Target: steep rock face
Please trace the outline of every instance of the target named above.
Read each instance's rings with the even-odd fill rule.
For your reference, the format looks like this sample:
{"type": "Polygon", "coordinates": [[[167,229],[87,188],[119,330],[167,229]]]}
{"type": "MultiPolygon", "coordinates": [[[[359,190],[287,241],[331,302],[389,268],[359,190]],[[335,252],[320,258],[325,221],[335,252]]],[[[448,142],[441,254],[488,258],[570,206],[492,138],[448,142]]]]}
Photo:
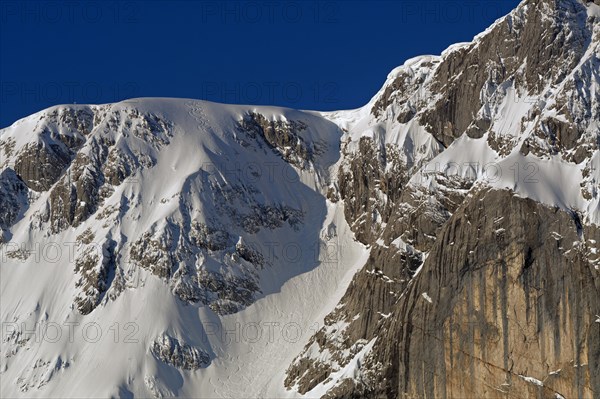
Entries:
{"type": "MultiPolygon", "coordinates": [[[[104,179],[97,166],[97,160],[93,160],[87,155],[79,153],[75,158],[70,166],[68,174],[61,179],[56,186],[54,186],[50,192],[47,211],[44,216],[44,222],[50,222],[53,233],[57,233],[71,226],[77,226],[87,219],[97,208],[100,201],[100,189],[104,183],[104,179]]],[[[94,139],[92,146],[98,150],[103,147],[97,145],[94,139]]]]}
{"type": "MultiPolygon", "coordinates": [[[[341,370],[357,358],[368,343],[379,337],[381,326],[392,314],[412,278],[418,273],[439,232],[451,214],[447,207],[453,212],[465,196],[454,191],[456,203],[449,200],[442,190],[434,192],[407,187],[394,203],[383,229],[371,245],[370,255],[365,265],[354,277],[350,285],[334,311],[325,317],[324,325],[309,341],[302,352],[296,357],[288,369],[285,385],[288,389],[293,387],[301,393],[306,393],[319,384],[331,381],[333,374],[341,370]]],[[[334,397],[339,393],[344,395],[353,384],[342,379],[328,392],[334,397]]],[[[366,393],[358,393],[366,386],[358,386],[354,392],[358,397],[366,393]]],[[[441,174],[438,178],[441,183],[450,185],[441,174]]],[[[363,237],[358,229],[357,237],[363,237]]]]}
{"type": "Polygon", "coordinates": [[[364,137],[359,140],[357,152],[346,152],[345,162],[340,168],[338,179],[339,195],[346,205],[345,210],[347,218],[356,234],[358,240],[367,243],[372,242],[381,232],[381,223],[387,220],[394,204],[401,195],[403,186],[407,183],[409,177],[407,166],[400,159],[397,147],[390,145],[380,150],[371,138],[364,137]]]}
{"type": "Polygon", "coordinates": [[[379,97],[374,103],[370,111],[373,116],[377,118],[384,116],[389,107],[394,104],[399,105],[399,109],[395,111],[395,119],[400,123],[407,123],[418,113],[428,107],[429,103],[428,99],[431,94],[428,90],[432,76],[438,65],[439,59],[435,57],[424,57],[420,61],[416,62],[409,68],[402,68],[396,71],[392,80],[389,84],[385,86],[379,97]]]}
{"type": "MultiPolygon", "coordinates": [[[[17,175],[14,170],[8,168],[0,171],[0,243],[3,242],[5,231],[7,232],[13,224],[17,222],[22,216],[28,205],[28,189],[24,182],[17,175]]],[[[6,236],[6,241],[9,239],[6,236]]]]}
{"type": "MultiPolygon", "coordinates": [[[[564,397],[592,397],[600,388],[600,326],[596,316],[600,310],[600,281],[596,246],[600,239],[600,230],[594,226],[582,226],[576,215],[542,205],[533,201],[516,197],[508,191],[482,190],[467,199],[442,229],[421,270],[393,307],[393,314],[379,327],[377,340],[362,370],[367,382],[357,392],[367,389],[372,397],[502,397],[506,395],[555,397],[558,393],[564,397]]],[[[351,393],[352,389],[340,392],[338,387],[338,398],[351,393]]]]}
{"type": "MultiPolygon", "coordinates": [[[[93,111],[89,108],[76,109],[68,108],[62,108],[46,114],[42,114],[34,128],[37,133],[37,141],[29,143],[18,151],[14,165],[14,170],[19,176],[33,191],[46,191],[56,182],[70,162],[72,157],[85,141],[85,135],[89,134],[93,127],[93,111]]],[[[8,141],[5,145],[7,157],[11,156],[15,145],[8,141]]]]}
{"type": "Polygon", "coordinates": [[[82,314],[89,314],[99,305],[109,289],[112,286],[113,290],[113,295],[117,291],[123,289],[116,284],[112,285],[115,275],[118,273],[116,261],[116,242],[109,237],[104,240],[102,246],[98,246],[82,236],[78,237],[80,247],[80,255],[75,261],[75,272],[79,277],[75,285],[77,292],[74,303],[78,311],[82,314]]]}
{"type": "MultiPolygon", "coordinates": [[[[523,154],[533,152],[539,155],[560,154],[569,161],[579,164],[592,155],[599,147],[597,134],[599,129],[596,121],[600,118],[600,94],[593,84],[581,84],[585,81],[594,82],[600,81],[600,25],[596,17],[589,17],[588,22],[593,27],[590,38],[585,40],[591,40],[587,50],[585,58],[580,63],[564,80],[557,88],[555,93],[546,92],[541,96],[531,112],[531,117],[541,116],[533,128],[533,134],[524,141],[520,149],[523,154]],[[545,108],[541,110],[543,104],[545,108]]],[[[521,129],[525,129],[527,122],[523,119],[521,129]]]]}
{"type": "Polygon", "coordinates": [[[548,83],[555,86],[561,83],[578,63],[590,44],[594,24],[593,19],[585,23],[587,16],[586,7],[577,0],[532,0],[523,2],[515,11],[484,33],[480,41],[452,51],[439,65],[432,80],[430,90],[441,95],[434,106],[421,116],[421,120],[435,136],[447,146],[466,131],[471,137],[481,137],[490,126],[491,121],[488,115],[480,112],[485,100],[485,93],[494,91],[507,83],[513,84],[530,97],[540,96],[548,83]],[[473,115],[478,115],[474,121],[473,115]]]}
{"type": "Polygon", "coordinates": [[[96,126],[94,131],[95,135],[89,138],[69,163],[68,168],[50,189],[50,194],[45,211],[40,216],[42,221],[50,224],[52,233],[58,233],[70,226],[76,227],[89,218],[102,205],[102,201],[113,193],[115,187],[138,170],[152,166],[154,162],[148,153],[143,154],[128,146],[119,145],[120,138],[132,135],[152,149],[157,150],[169,143],[169,139],[173,134],[173,128],[170,122],[150,113],[144,114],[135,109],[113,111],[106,107],[96,109],[96,126]]]}
{"type": "Polygon", "coordinates": [[[572,162],[580,163],[598,147],[596,136],[600,102],[600,95],[593,85],[581,85],[583,81],[599,81],[598,66],[600,58],[600,26],[597,15],[588,12],[589,5],[579,0],[529,0],[523,2],[511,13],[497,22],[471,42],[452,46],[439,57],[421,57],[394,71],[371,105],[371,114],[378,122],[387,119],[403,124],[416,120],[446,148],[464,133],[473,138],[482,138],[486,133],[490,147],[505,156],[517,146],[525,155],[532,152],[540,156],[560,153],[572,162]],[[509,109],[516,119],[513,123],[503,114],[509,109]],[[528,137],[524,140],[517,140],[524,132],[528,137]]]}
{"type": "MultiPolygon", "coordinates": [[[[371,246],[370,255],[365,265],[354,277],[349,287],[334,311],[326,316],[323,326],[309,341],[287,370],[286,387],[305,394],[320,384],[326,384],[333,380],[335,374],[359,359],[368,344],[378,337],[380,325],[390,316],[399,298],[407,285],[420,269],[440,230],[463,200],[475,182],[471,179],[455,176],[442,172],[433,172],[426,176],[419,168],[419,164],[411,165],[404,160],[397,145],[386,145],[384,150],[379,149],[372,138],[364,137],[358,141],[358,150],[346,152],[338,177],[339,196],[345,202],[345,215],[357,239],[371,246]],[[419,179],[431,178],[434,185],[428,186],[408,183],[419,179]]],[[[341,378],[329,392],[334,396],[339,392],[346,392],[348,383],[341,378]]],[[[363,395],[356,392],[357,397],[363,395]]]]}
{"type": "Polygon", "coordinates": [[[376,245],[371,250],[370,256],[366,264],[354,277],[346,292],[333,312],[325,318],[323,327],[311,338],[301,354],[296,357],[288,369],[285,384],[288,388],[294,386],[303,395],[320,383],[331,380],[331,374],[345,367],[375,336],[381,322],[390,316],[398,297],[422,262],[422,254],[405,244],[400,248],[395,243],[389,247],[376,245]],[[323,362],[321,353],[328,353],[330,357],[323,362]]]}
{"type": "MultiPolygon", "coordinates": [[[[534,0],[522,2],[517,9],[469,43],[452,46],[439,57],[426,56],[410,60],[389,75],[386,84],[369,105],[370,116],[347,114],[346,120],[353,121],[345,138],[335,194],[345,203],[345,215],[358,240],[371,247],[371,256],[364,268],[357,274],[337,308],[325,318],[325,325],[308,343],[287,370],[286,387],[305,393],[318,386],[330,387],[326,397],[338,397],[403,393],[416,397],[446,394],[441,391],[411,391],[406,387],[369,391],[378,384],[387,387],[395,385],[383,371],[388,366],[370,364],[366,367],[374,385],[359,383],[365,376],[364,370],[354,371],[356,377],[348,379],[346,368],[357,362],[365,366],[363,348],[375,340],[375,348],[387,348],[369,358],[375,359],[392,346],[396,336],[382,332],[404,315],[389,311],[402,304],[410,288],[432,256],[449,224],[475,192],[492,184],[498,176],[487,175],[481,167],[487,162],[513,156],[517,165],[523,161],[538,173],[542,159],[582,164],[581,194],[589,203],[571,212],[583,212],[587,230],[597,220],[599,119],[598,62],[600,54],[600,30],[595,11],[578,0],[534,0]],[[434,136],[434,141],[427,142],[426,135],[434,136]]],[[[484,391],[466,390],[448,396],[482,396],[484,391]]],[[[414,352],[425,351],[434,343],[427,341],[414,346],[414,352]]],[[[431,293],[423,292],[416,295],[427,303],[435,302],[431,293]]],[[[548,268],[564,267],[564,263],[556,262],[548,255],[548,268]]],[[[517,177],[504,187],[515,188],[524,182],[517,177]]],[[[523,386],[514,386],[512,392],[525,396],[523,386]]],[[[402,347],[391,354],[386,361],[402,355],[402,347]]],[[[538,333],[528,329],[526,336],[534,341],[538,333]]],[[[440,300],[446,303],[454,298],[449,292],[440,300]]],[[[554,241],[538,244],[540,252],[554,241]]],[[[524,179],[542,186],[553,183],[524,179]]],[[[512,171],[508,168],[499,172],[506,178],[512,171]]],[[[421,360],[405,360],[408,368],[421,360]]],[[[523,382],[536,381],[523,374],[523,382]]],[[[564,335],[574,339],[572,330],[564,335]]],[[[334,113],[332,119],[345,120],[334,113]]],[[[530,187],[529,191],[536,191],[543,187],[530,187]]],[[[405,332],[406,340],[410,340],[411,332],[405,332]]],[[[589,309],[590,301],[582,308],[589,309]]],[[[502,197],[511,195],[489,194],[502,197]]]]}
{"type": "MultiPolygon", "coordinates": [[[[301,168],[308,168],[314,160],[316,156],[322,153],[326,147],[326,143],[322,142],[314,143],[307,142],[301,137],[300,133],[308,128],[302,121],[270,120],[260,113],[254,112],[249,112],[239,121],[238,128],[240,131],[246,134],[248,139],[253,140],[260,138],[274,151],[278,154],[285,160],[290,163],[301,168]]],[[[240,142],[244,147],[250,144],[241,138],[240,142]]],[[[259,145],[263,141],[258,141],[259,145]]]]}
{"type": "Polygon", "coordinates": [[[18,174],[28,185],[32,190],[39,191],[44,191],[51,187],[60,176],[70,161],[71,153],[64,149],[64,147],[56,144],[49,144],[46,146],[42,143],[33,143],[26,146],[20,153],[15,164],[15,170],[18,174]]]}

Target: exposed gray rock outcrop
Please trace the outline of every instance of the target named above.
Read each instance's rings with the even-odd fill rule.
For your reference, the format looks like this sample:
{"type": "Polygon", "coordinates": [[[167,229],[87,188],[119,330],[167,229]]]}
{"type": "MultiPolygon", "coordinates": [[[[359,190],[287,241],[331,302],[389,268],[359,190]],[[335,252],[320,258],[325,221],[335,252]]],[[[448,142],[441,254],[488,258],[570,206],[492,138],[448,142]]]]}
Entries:
{"type": "Polygon", "coordinates": [[[150,350],[154,357],[159,360],[176,368],[183,370],[196,370],[210,365],[210,357],[206,352],[200,349],[181,342],[177,339],[166,334],[165,333],[152,342],[150,350]]]}
{"type": "MultiPolygon", "coordinates": [[[[408,285],[393,305],[391,314],[377,326],[377,340],[365,364],[364,385],[359,387],[349,381],[336,389],[335,397],[347,397],[367,391],[369,397],[486,397],[503,395],[561,395],[565,397],[592,397],[600,388],[598,354],[600,350],[600,326],[593,317],[600,312],[600,276],[594,265],[598,256],[588,245],[600,241],[600,230],[593,226],[582,226],[576,216],[529,200],[516,197],[509,191],[484,190],[471,195],[443,227],[420,272],[408,285]]],[[[367,288],[364,284],[356,290],[362,293],[367,288]]],[[[355,307],[350,314],[363,309],[355,307]]]]}
{"type": "Polygon", "coordinates": [[[28,188],[20,178],[16,174],[14,170],[8,168],[0,171],[0,244],[4,241],[8,241],[8,231],[12,225],[20,219],[27,208],[29,204],[28,197],[28,188]],[[6,233],[7,237],[3,237],[6,233]]]}
{"type": "Polygon", "coordinates": [[[99,305],[103,297],[110,287],[115,275],[117,267],[116,260],[116,242],[108,237],[102,246],[93,242],[84,246],[79,252],[81,253],[75,262],[75,272],[79,277],[76,286],[78,292],[74,300],[75,305],[81,314],[89,314],[99,305]]]}
{"type": "MultiPolygon", "coordinates": [[[[248,139],[253,140],[262,139],[268,146],[285,160],[291,164],[303,169],[309,167],[314,161],[317,156],[326,150],[326,143],[314,143],[308,142],[301,137],[299,133],[307,129],[305,122],[292,120],[290,121],[270,120],[260,113],[252,112],[245,115],[238,125],[238,130],[246,134],[248,139]]],[[[241,145],[246,146],[250,144],[241,138],[241,145]]]]}
{"type": "Polygon", "coordinates": [[[496,88],[509,80],[531,97],[541,96],[543,88],[549,83],[559,85],[578,63],[590,43],[594,21],[590,19],[587,24],[580,24],[588,18],[585,7],[577,0],[530,0],[520,5],[518,9],[483,35],[479,43],[457,49],[447,56],[436,69],[430,88],[432,92],[441,94],[435,105],[422,114],[421,120],[440,141],[447,145],[465,132],[472,137],[481,137],[490,125],[490,121],[484,114],[474,120],[473,116],[478,114],[483,105],[481,93],[490,85],[496,88]]]}
{"type": "Polygon", "coordinates": [[[72,158],[85,141],[85,137],[93,129],[93,111],[88,107],[76,109],[70,108],[61,108],[41,116],[35,129],[38,133],[38,140],[28,144],[16,154],[14,169],[19,176],[33,191],[46,191],[58,180],[68,166],[72,158]]]}
{"type": "Polygon", "coordinates": [[[134,265],[148,270],[152,273],[170,283],[174,294],[184,301],[192,303],[200,302],[209,306],[218,313],[227,314],[236,312],[253,302],[256,294],[260,292],[257,273],[261,268],[267,265],[264,255],[259,251],[246,244],[239,238],[234,238],[225,228],[216,228],[194,220],[188,227],[171,221],[162,230],[156,226],[154,232],[146,232],[131,247],[129,260],[134,265]]]}

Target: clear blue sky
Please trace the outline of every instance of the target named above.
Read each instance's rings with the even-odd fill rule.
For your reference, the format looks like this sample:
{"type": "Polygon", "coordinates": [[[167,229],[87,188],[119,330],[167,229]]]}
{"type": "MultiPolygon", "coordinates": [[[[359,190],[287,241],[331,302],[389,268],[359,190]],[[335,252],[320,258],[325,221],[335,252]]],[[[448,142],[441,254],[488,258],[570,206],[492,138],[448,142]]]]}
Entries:
{"type": "Polygon", "coordinates": [[[518,4],[518,0],[421,0],[388,2],[324,1],[166,2],[100,1],[81,3],[70,1],[30,2],[3,0],[0,4],[0,127],[6,127],[18,119],[52,105],[66,103],[106,103],[133,97],[184,97],[231,103],[270,104],[306,109],[326,110],[354,108],[365,104],[380,87],[389,71],[411,57],[423,54],[438,54],[451,43],[469,40],[518,4]]]}

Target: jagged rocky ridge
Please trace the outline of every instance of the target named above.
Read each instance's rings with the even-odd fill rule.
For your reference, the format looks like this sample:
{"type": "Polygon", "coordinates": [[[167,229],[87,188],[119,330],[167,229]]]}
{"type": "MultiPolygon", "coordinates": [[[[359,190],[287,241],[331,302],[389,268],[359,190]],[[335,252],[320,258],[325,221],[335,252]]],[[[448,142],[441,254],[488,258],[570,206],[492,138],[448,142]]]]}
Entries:
{"type": "MultiPolygon", "coordinates": [[[[334,121],[355,120],[348,128],[336,191],[345,203],[346,216],[358,239],[372,247],[366,266],[357,273],[337,308],[325,318],[325,326],[309,340],[305,348],[288,369],[285,385],[302,393],[327,392],[326,397],[493,397],[498,395],[588,397],[598,392],[599,324],[595,322],[600,302],[597,247],[598,197],[588,194],[598,188],[597,154],[600,141],[600,67],[600,19],[593,5],[575,1],[526,1],[470,43],[454,46],[439,57],[419,57],[389,75],[387,83],[370,104],[369,115],[329,114],[334,121]],[[506,191],[481,188],[482,165],[491,160],[476,153],[466,157],[459,153],[461,144],[454,143],[460,136],[462,144],[472,138],[484,143],[461,151],[494,152],[497,162],[504,157],[523,162],[521,155],[560,159],[583,168],[581,195],[594,203],[589,214],[581,216],[581,209],[552,209],[506,191]],[[436,160],[454,163],[453,169],[436,160]],[[458,156],[439,155],[445,151],[458,156]]],[[[512,189],[525,182],[515,181],[512,189]]]]}
{"type": "MultiPolygon", "coordinates": [[[[270,361],[283,372],[280,386],[257,394],[334,397],[592,397],[599,391],[600,14],[599,1],[529,0],[470,42],[449,47],[441,56],[416,57],[392,72],[372,101],[358,110],[315,113],[265,107],[228,106],[192,100],[136,99],[109,105],[55,106],[0,130],[0,228],[2,233],[2,321],[10,324],[95,319],[112,332],[116,308],[131,312],[130,318],[143,326],[143,340],[125,346],[139,365],[127,364],[128,380],[115,376],[107,385],[118,391],[95,391],[96,396],[174,396],[203,391],[210,396],[244,395],[267,381],[258,371],[234,391],[231,370],[221,365],[239,355],[210,341],[215,325],[238,319],[251,322],[257,301],[277,303],[286,281],[323,267],[322,259],[313,259],[314,243],[319,250],[337,236],[336,225],[324,216],[339,211],[368,255],[336,305],[322,304],[326,316],[314,334],[304,335],[296,352],[270,361]],[[35,245],[68,244],[69,259],[49,260],[35,245]],[[305,255],[299,262],[278,249],[289,240],[305,255]],[[27,299],[14,286],[25,282],[34,284],[27,299]],[[150,310],[152,323],[144,324],[142,315],[150,310]]],[[[67,346],[58,349],[17,331],[2,337],[2,392],[46,395],[45,388],[71,397],[84,392],[59,390],[76,361],[67,346]]],[[[260,341],[256,356],[289,350],[289,342],[270,353],[260,341]]]]}
{"type": "MultiPolygon", "coordinates": [[[[185,181],[181,192],[160,200],[160,204],[179,201],[178,214],[157,220],[136,238],[112,230],[105,233],[86,229],[76,240],[78,247],[74,271],[81,277],[75,286],[80,289],[74,302],[78,310],[84,314],[91,313],[111,288],[113,298],[122,290],[125,265],[147,269],[153,274],[171,282],[173,293],[184,301],[204,303],[223,313],[234,312],[251,303],[260,290],[256,271],[268,266],[269,260],[253,245],[246,244],[244,238],[251,238],[263,229],[275,230],[285,225],[297,230],[302,226],[304,215],[303,209],[269,201],[258,188],[240,178],[253,173],[250,180],[258,180],[264,172],[259,161],[249,165],[258,168],[256,172],[238,171],[225,175],[226,180],[213,177],[222,173],[217,163],[204,162],[203,167],[185,181]],[[199,196],[212,207],[193,209],[191,202],[199,196]],[[227,266],[227,271],[210,270],[219,264],[227,266]],[[209,260],[216,263],[211,269],[209,260]]],[[[4,162],[2,191],[3,211],[0,225],[9,242],[8,233],[28,206],[27,196],[43,198],[31,217],[31,228],[51,235],[98,220],[106,230],[121,219],[130,208],[142,204],[135,194],[121,194],[120,199],[107,204],[124,185],[133,186],[137,181],[135,175],[155,166],[163,148],[169,146],[177,128],[172,121],[151,112],[141,112],[135,106],[105,106],[64,107],[41,113],[33,128],[36,140],[15,149],[16,137],[9,136],[3,139],[4,162]]],[[[306,122],[271,120],[253,111],[240,116],[231,129],[242,148],[254,148],[258,151],[272,151],[286,161],[304,168],[311,168],[327,144],[323,141],[307,144],[298,133],[307,129],[306,122]]],[[[27,258],[27,249],[12,250],[12,242],[7,256],[27,258]]],[[[196,109],[190,104],[190,113],[196,109]]]]}
{"type": "MultiPolygon", "coordinates": [[[[1,132],[0,227],[2,231],[2,282],[23,280],[3,288],[3,297],[17,299],[16,307],[3,307],[3,320],[16,330],[3,340],[3,350],[16,355],[2,357],[1,373],[15,372],[17,393],[42,388],[49,382],[37,373],[16,369],[21,364],[48,362],[41,354],[30,361],[23,359],[44,346],[54,355],[53,343],[38,339],[22,339],[21,328],[61,322],[83,325],[82,320],[106,320],[92,325],[114,334],[118,345],[119,323],[108,324],[107,309],[125,305],[127,295],[152,295],[166,285],[171,295],[162,301],[183,310],[206,307],[219,316],[236,313],[279,288],[287,279],[316,267],[318,259],[308,255],[287,266],[282,246],[294,243],[293,251],[319,253],[319,224],[327,212],[324,198],[317,185],[328,185],[328,168],[339,155],[339,127],[315,114],[277,108],[230,106],[190,100],[160,99],[139,99],[116,104],[58,106],[24,119],[1,132]],[[18,299],[23,293],[6,294],[27,281],[29,273],[37,273],[29,305],[18,299]],[[290,184],[286,187],[278,184],[283,177],[290,184]],[[43,300],[45,290],[53,300],[43,300]]],[[[148,371],[141,379],[144,391],[156,396],[174,394],[170,377],[209,365],[214,354],[206,336],[174,331],[183,341],[157,333],[149,349],[155,359],[145,364],[163,363],[178,371],[148,371]]],[[[139,323],[126,319],[121,326],[140,331],[139,323]]],[[[127,339],[126,344],[140,344],[145,341],[127,339]]],[[[126,382],[118,395],[129,390],[126,382]]],[[[91,344],[84,334],[83,345],[91,344]]]]}

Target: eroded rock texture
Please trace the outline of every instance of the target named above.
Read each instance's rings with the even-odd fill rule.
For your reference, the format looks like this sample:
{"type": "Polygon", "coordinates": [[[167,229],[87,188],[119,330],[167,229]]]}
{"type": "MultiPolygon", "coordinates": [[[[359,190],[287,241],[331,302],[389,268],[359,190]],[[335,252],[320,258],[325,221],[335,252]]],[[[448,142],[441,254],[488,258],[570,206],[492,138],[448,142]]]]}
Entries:
{"type": "MultiPolygon", "coordinates": [[[[308,168],[314,160],[316,155],[322,153],[325,149],[325,143],[309,143],[298,134],[307,128],[306,124],[301,121],[270,120],[260,113],[250,112],[241,119],[238,124],[238,130],[246,134],[246,140],[255,140],[262,139],[267,145],[271,149],[285,160],[291,164],[302,168],[308,168]]],[[[249,142],[242,138],[237,138],[243,146],[248,146],[249,142]]]]}
{"type": "Polygon", "coordinates": [[[151,353],[158,359],[176,368],[183,370],[196,370],[202,367],[206,367],[210,362],[210,358],[208,354],[201,349],[191,346],[172,337],[164,333],[154,341],[150,348],[151,353]]]}
{"type": "Polygon", "coordinates": [[[590,397],[598,394],[599,332],[598,227],[584,210],[561,211],[517,196],[514,192],[483,189],[477,170],[455,175],[421,167],[460,139],[460,144],[480,139],[498,156],[527,155],[535,160],[559,159],[582,166],[581,194],[592,202],[598,195],[597,151],[599,140],[600,97],[594,87],[598,77],[600,55],[598,18],[579,0],[526,0],[470,43],[453,46],[438,57],[420,57],[393,71],[370,108],[372,119],[363,132],[350,130],[344,143],[337,184],[327,196],[344,202],[345,216],[357,239],[372,248],[368,262],[357,274],[337,307],[325,319],[325,326],[315,334],[287,370],[286,387],[308,394],[316,385],[334,382],[326,397],[590,397]],[[434,140],[415,140],[417,122],[434,140]],[[516,108],[525,110],[508,123],[516,108]]]}
{"type": "Polygon", "coordinates": [[[437,69],[431,85],[431,90],[442,94],[435,106],[422,115],[421,120],[440,141],[447,145],[465,132],[472,137],[481,137],[491,124],[489,118],[483,114],[473,118],[484,104],[484,91],[493,92],[505,82],[515,83],[531,96],[539,96],[547,83],[560,84],[577,64],[588,46],[593,25],[580,24],[587,19],[586,8],[580,2],[567,0],[531,0],[522,4],[516,12],[483,36],[480,43],[461,48],[451,54],[442,61],[437,69]]]}
{"type": "MultiPolygon", "coordinates": [[[[592,397],[600,391],[600,324],[597,320],[600,309],[600,283],[595,246],[600,239],[600,230],[593,226],[582,226],[577,215],[545,206],[528,199],[517,198],[508,191],[482,190],[466,200],[442,229],[421,270],[392,307],[392,313],[379,324],[374,334],[366,334],[367,339],[376,336],[376,342],[365,363],[363,384],[347,383],[330,393],[339,398],[367,392],[369,397],[525,397],[592,397]]],[[[355,306],[353,312],[362,310],[355,306]]]]}

